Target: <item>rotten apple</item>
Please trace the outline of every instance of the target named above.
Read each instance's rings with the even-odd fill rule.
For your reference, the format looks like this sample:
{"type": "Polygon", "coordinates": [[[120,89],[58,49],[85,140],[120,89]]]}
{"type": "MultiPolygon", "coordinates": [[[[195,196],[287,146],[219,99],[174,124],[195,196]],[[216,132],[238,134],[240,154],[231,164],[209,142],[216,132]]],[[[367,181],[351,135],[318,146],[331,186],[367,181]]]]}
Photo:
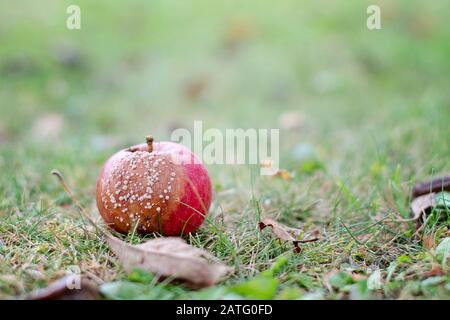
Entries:
{"type": "Polygon", "coordinates": [[[166,236],[180,236],[195,231],[202,223],[209,209],[212,195],[211,182],[206,168],[190,150],[179,144],[172,142],[154,142],[150,135],[146,144],[137,145],[120,151],[107,160],[97,180],[96,197],[99,212],[107,224],[116,231],[126,233],[135,228],[139,233],[146,233],[157,232],[166,236]]]}

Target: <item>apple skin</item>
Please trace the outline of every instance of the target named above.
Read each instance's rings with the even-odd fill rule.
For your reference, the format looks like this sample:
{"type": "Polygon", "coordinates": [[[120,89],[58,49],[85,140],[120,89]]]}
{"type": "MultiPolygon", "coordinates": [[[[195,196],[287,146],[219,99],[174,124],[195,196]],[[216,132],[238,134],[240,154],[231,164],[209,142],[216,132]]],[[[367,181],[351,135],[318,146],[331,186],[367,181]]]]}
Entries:
{"type": "Polygon", "coordinates": [[[157,232],[165,236],[181,236],[196,231],[203,221],[210,207],[212,196],[211,181],[206,168],[190,150],[179,144],[171,142],[154,142],[150,153],[148,144],[141,144],[119,151],[107,160],[97,180],[96,200],[100,214],[108,225],[115,230],[125,234],[134,228],[141,234],[157,232]]]}

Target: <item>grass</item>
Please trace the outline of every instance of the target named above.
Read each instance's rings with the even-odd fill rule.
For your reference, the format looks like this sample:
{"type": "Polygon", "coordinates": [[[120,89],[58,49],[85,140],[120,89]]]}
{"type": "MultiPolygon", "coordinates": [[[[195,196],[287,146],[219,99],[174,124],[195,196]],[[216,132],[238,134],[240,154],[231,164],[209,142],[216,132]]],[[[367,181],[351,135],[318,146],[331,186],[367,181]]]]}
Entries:
{"type": "Polygon", "coordinates": [[[426,245],[415,233],[415,222],[399,223],[390,220],[409,217],[409,196],[413,183],[450,172],[450,97],[449,92],[450,44],[446,1],[375,1],[382,9],[382,31],[368,31],[365,25],[367,1],[270,2],[266,1],[227,2],[128,1],[126,5],[118,1],[98,2],[78,1],[82,11],[82,30],[72,31],[65,29],[65,9],[70,2],[45,0],[38,3],[13,2],[0,9],[0,205],[0,299],[21,296],[64,275],[68,267],[76,265],[82,272],[105,284],[107,298],[222,298],[240,294],[249,297],[261,287],[274,289],[259,296],[279,299],[304,298],[450,299],[449,264],[438,260],[434,249],[449,233],[447,224],[432,224],[426,231],[430,243],[426,245]],[[55,168],[63,171],[84,205],[97,216],[94,200],[95,180],[104,161],[118,149],[142,141],[149,132],[162,141],[169,138],[173,127],[192,128],[194,120],[202,120],[205,128],[280,128],[282,167],[293,174],[291,181],[258,175],[257,168],[242,166],[209,166],[215,192],[209,222],[187,240],[193,245],[206,248],[235,269],[235,273],[208,291],[195,292],[178,285],[155,282],[152,276],[139,273],[125,274],[101,238],[91,232],[49,173],[55,168]],[[260,232],[256,226],[261,216],[277,217],[283,224],[322,234],[323,241],[303,244],[300,254],[293,254],[291,244],[278,242],[267,229],[260,232]],[[290,129],[279,118],[293,111],[299,116],[298,128],[290,129]],[[366,288],[379,277],[383,281],[378,289],[366,288]],[[430,272],[440,266],[442,274],[430,272]]]}

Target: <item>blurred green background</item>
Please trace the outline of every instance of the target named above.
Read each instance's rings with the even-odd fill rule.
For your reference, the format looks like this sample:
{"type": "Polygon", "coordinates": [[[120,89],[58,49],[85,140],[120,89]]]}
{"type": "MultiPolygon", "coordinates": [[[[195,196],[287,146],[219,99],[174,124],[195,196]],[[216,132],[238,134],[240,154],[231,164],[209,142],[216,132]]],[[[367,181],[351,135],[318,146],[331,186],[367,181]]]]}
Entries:
{"type": "MultiPolygon", "coordinates": [[[[0,13],[0,162],[4,179],[0,187],[5,195],[46,190],[47,172],[53,167],[72,170],[77,163],[79,178],[90,185],[104,159],[118,148],[142,141],[146,134],[151,133],[161,140],[167,139],[173,129],[180,127],[191,129],[195,120],[202,120],[205,128],[281,128],[283,166],[290,166],[291,148],[300,143],[316,149],[331,171],[346,178],[356,175],[365,176],[375,160],[403,166],[407,179],[449,169],[449,116],[450,26],[448,22],[449,1],[328,1],[321,1],[194,1],[75,1],[81,8],[81,30],[68,30],[66,8],[74,1],[26,1],[2,2],[0,13]],[[381,7],[382,30],[369,31],[366,26],[366,7],[374,3],[381,7]]],[[[5,197],[6,206],[17,205],[16,200],[5,197]]],[[[214,175],[230,168],[211,168],[214,175]]]]}
{"type": "MultiPolygon", "coordinates": [[[[1,186],[3,193],[29,193],[46,187],[47,172],[54,166],[64,169],[79,164],[79,176],[87,178],[90,186],[103,160],[118,148],[139,142],[150,132],[159,140],[168,139],[172,130],[179,127],[191,129],[195,120],[202,120],[205,128],[281,128],[283,166],[289,166],[292,147],[300,143],[316,148],[333,172],[346,178],[359,172],[364,176],[374,159],[392,159],[392,165],[403,164],[407,178],[414,174],[425,175],[449,168],[450,42],[449,1],[281,1],[154,1],[134,1],[18,1],[2,3],[0,13],[0,164],[5,178],[1,186]],[[381,7],[382,30],[369,31],[366,26],[366,7],[374,2],[381,7]],[[81,7],[81,30],[68,30],[66,9],[72,3],[81,7]]],[[[230,168],[211,168],[215,175],[230,168]]],[[[6,196],[2,201],[16,205],[6,196]]]]}

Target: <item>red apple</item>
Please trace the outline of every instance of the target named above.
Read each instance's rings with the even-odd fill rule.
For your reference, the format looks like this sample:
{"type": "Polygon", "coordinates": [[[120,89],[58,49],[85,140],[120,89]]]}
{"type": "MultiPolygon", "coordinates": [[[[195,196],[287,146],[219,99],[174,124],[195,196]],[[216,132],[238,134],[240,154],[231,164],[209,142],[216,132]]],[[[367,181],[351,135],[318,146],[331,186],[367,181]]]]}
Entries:
{"type": "Polygon", "coordinates": [[[153,137],[147,137],[147,144],[137,145],[120,151],[112,156],[105,164],[97,180],[96,198],[99,211],[106,223],[118,232],[126,233],[135,228],[140,233],[158,232],[166,236],[179,236],[195,231],[202,223],[209,209],[212,197],[211,182],[206,168],[192,152],[180,144],[169,142],[153,142],[153,137]]]}

